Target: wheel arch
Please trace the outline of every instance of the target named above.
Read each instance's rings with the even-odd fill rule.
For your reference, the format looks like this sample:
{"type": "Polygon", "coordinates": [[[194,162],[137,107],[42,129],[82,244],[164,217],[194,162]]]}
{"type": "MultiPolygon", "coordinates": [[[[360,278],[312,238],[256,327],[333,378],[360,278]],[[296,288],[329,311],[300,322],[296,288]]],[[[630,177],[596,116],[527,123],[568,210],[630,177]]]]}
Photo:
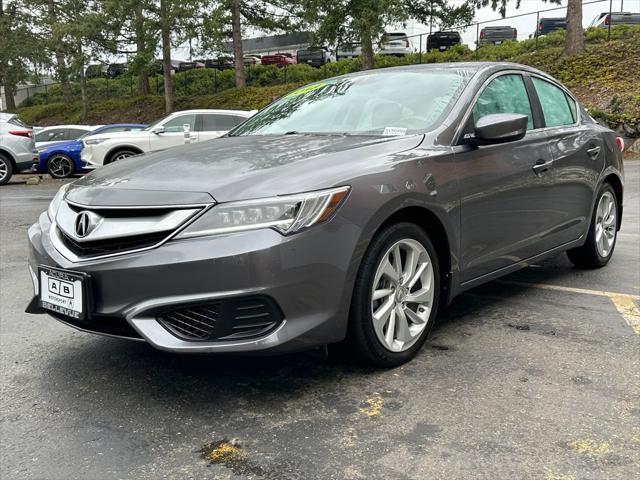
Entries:
{"type": "Polygon", "coordinates": [[[0,147],[0,154],[1,154],[7,157],[11,163],[14,170],[15,172],[16,168],[16,161],[14,157],[9,151],[5,149],[0,147]]]}
{"type": "Polygon", "coordinates": [[[406,206],[399,209],[390,214],[378,227],[373,234],[371,238],[383,229],[392,224],[403,222],[412,223],[420,227],[429,237],[432,242],[437,254],[441,277],[442,292],[441,299],[445,305],[451,300],[452,288],[452,279],[453,251],[450,236],[444,224],[436,214],[426,206],[417,206],[406,206]]]}
{"type": "Polygon", "coordinates": [[[104,165],[112,162],[111,158],[117,153],[121,151],[128,150],[135,151],[137,155],[145,152],[139,147],[132,145],[119,145],[110,149],[107,153],[104,158],[104,165]]]}
{"type": "Polygon", "coordinates": [[[618,221],[617,228],[619,231],[621,227],[623,208],[623,197],[624,189],[622,181],[618,175],[614,173],[611,173],[603,178],[602,184],[607,184],[611,185],[616,195],[618,211],[618,221]]]}

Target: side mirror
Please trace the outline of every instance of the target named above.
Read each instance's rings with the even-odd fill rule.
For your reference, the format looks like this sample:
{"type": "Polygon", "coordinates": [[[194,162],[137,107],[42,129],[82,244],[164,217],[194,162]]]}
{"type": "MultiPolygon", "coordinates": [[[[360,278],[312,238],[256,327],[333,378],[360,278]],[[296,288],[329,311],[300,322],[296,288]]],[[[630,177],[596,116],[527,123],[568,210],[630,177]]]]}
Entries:
{"type": "Polygon", "coordinates": [[[526,135],[528,120],[528,116],[514,113],[501,113],[499,114],[490,114],[482,117],[477,121],[474,134],[466,137],[467,141],[475,146],[504,143],[510,142],[522,139],[526,135]]]}
{"type": "Polygon", "coordinates": [[[165,128],[162,126],[157,126],[152,129],[151,132],[157,135],[165,132],[165,128]]]}

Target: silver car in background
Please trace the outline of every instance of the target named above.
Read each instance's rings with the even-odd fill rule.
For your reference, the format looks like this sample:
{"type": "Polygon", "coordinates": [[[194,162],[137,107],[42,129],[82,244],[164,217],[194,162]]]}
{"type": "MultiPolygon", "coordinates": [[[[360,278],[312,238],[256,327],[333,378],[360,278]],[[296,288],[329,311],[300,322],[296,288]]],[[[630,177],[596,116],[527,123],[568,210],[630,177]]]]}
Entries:
{"type": "Polygon", "coordinates": [[[17,115],[8,113],[0,113],[0,186],[8,183],[14,173],[29,169],[38,161],[38,155],[35,149],[35,144],[33,136],[33,130],[18,119],[17,115]]]}

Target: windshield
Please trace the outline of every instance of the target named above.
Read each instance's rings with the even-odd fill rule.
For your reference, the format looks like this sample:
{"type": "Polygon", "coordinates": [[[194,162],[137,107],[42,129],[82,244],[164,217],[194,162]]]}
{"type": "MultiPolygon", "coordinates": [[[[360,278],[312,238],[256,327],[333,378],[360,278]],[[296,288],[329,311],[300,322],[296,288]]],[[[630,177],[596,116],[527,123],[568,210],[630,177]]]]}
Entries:
{"type": "Polygon", "coordinates": [[[466,84],[472,73],[464,69],[448,70],[436,70],[380,72],[357,76],[337,78],[312,84],[293,91],[267,107],[232,131],[229,135],[278,135],[295,133],[373,135],[400,135],[425,132],[435,127],[440,119],[447,113],[466,84]]]}
{"type": "Polygon", "coordinates": [[[148,131],[162,123],[170,116],[174,114],[172,113],[168,113],[170,114],[166,114],[159,119],[154,122],[142,130],[143,131],[148,131]]]}

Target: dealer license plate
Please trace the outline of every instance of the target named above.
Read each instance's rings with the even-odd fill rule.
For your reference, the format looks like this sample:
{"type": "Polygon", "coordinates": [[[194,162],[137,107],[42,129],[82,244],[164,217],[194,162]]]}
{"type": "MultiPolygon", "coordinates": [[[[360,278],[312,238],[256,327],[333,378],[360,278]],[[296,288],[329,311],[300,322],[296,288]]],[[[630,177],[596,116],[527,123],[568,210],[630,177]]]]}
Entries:
{"type": "Polygon", "coordinates": [[[65,316],[80,320],[84,319],[87,313],[86,288],[86,274],[60,269],[56,269],[49,267],[39,266],[40,298],[40,306],[44,309],[52,311],[65,316]]]}

